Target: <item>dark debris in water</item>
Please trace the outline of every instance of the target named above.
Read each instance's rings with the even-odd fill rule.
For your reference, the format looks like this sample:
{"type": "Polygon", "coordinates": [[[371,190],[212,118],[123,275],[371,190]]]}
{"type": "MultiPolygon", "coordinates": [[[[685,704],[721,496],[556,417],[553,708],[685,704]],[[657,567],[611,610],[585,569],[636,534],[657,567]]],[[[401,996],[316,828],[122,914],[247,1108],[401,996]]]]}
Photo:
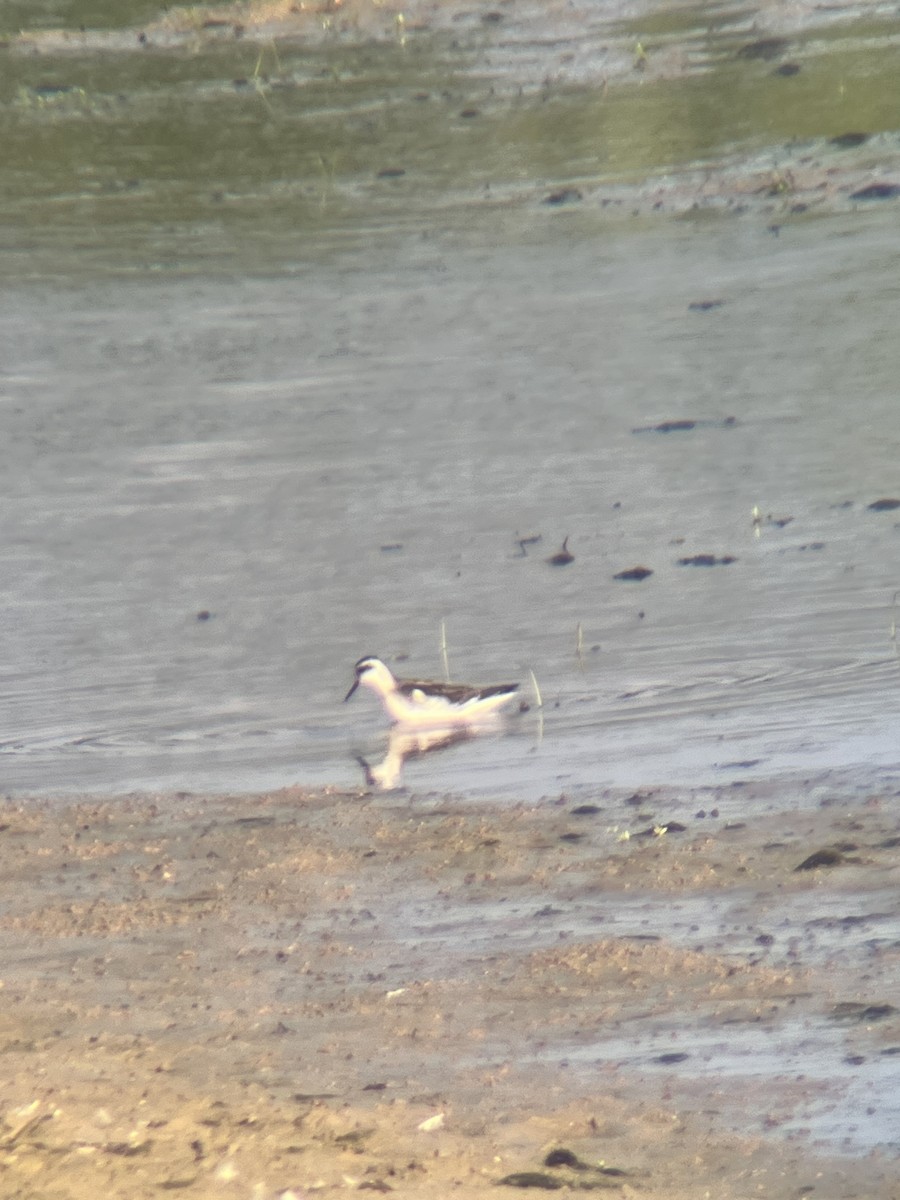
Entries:
{"type": "Polygon", "coordinates": [[[786,50],[789,44],[786,38],[770,37],[757,40],[746,44],[738,50],[737,55],[738,59],[753,60],[770,60],[775,58],[786,50]]]}
{"type": "Polygon", "coordinates": [[[694,312],[707,312],[724,306],[725,302],[723,299],[708,299],[704,300],[693,301],[688,304],[688,310],[694,312]]]}
{"type": "Polygon", "coordinates": [[[579,201],[583,198],[581,191],[573,187],[566,187],[554,191],[545,197],[542,203],[553,206],[558,206],[579,201]]]}
{"type": "Polygon", "coordinates": [[[867,506],[867,510],[875,512],[892,511],[900,508],[900,499],[892,498],[882,498],[871,503],[867,506]]]}
{"type": "Polygon", "coordinates": [[[831,1013],[831,1019],[841,1021],[850,1021],[864,1023],[885,1019],[896,1014],[898,1010],[895,1006],[889,1003],[867,1004],[856,1002],[842,1002],[835,1005],[831,1013]]]}
{"type": "Polygon", "coordinates": [[[527,557],[528,553],[527,547],[539,544],[542,540],[542,534],[538,534],[529,536],[515,537],[521,553],[514,557],[527,557]]]}
{"type": "Polygon", "coordinates": [[[653,574],[653,570],[642,566],[636,566],[631,568],[625,569],[615,574],[612,579],[620,581],[639,582],[647,578],[653,574]]]}
{"type": "Polygon", "coordinates": [[[893,914],[886,912],[873,912],[861,914],[850,914],[840,917],[825,917],[815,918],[807,922],[807,928],[818,928],[839,929],[845,931],[861,926],[865,926],[875,922],[888,921],[893,920],[893,914]]]}
{"type": "Polygon", "coordinates": [[[772,74],[783,77],[790,77],[799,74],[801,70],[801,65],[793,62],[787,62],[780,65],[773,69],[772,74]]]}
{"type": "Polygon", "coordinates": [[[872,183],[850,194],[850,200],[880,200],[900,197],[900,184],[890,183],[872,183]]]}
{"type": "Polygon", "coordinates": [[[675,432],[688,432],[700,428],[734,428],[738,423],[737,419],[731,415],[720,420],[698,419],[678,419],[666,420],[653,425],[632,428],[631,433],[636,434],[645,434],[650,433],[667,434],[675,432]]]}
{"type": "Polygon", "coordinates": [[[729,565],[737,561],[736,557],[731,555],[717,556],[710,554],[697,554],[697,555],[682,557],[677,560],[678,565],[682,566],[701,567],[708,568],[721,565],[729,565]]]}
{"type": "Polygon", "coordinates": [[[804,871],[840,865],[848,861],[845,856],[845,847],[824,847],[811,854],[796,867],[794,871],[804,871]]]}
{"type": "Polygon", "coordinates": [[[850,131],[835,136],[829,139],[829,144],[841,149],[852,148],[862,145],[871,137],[868,133],[857,131],[850,131]]]}
{"type": "Polygon", "coordinates": [[[547,558],[546,561],[549,565],[556,567],[562,567],[568,565],[574,561],[574,556],[568,549],[568,535],[564,540],[560,550],[555,554],[547,558]]]}
{"type": "Polygon", "coordinates": [[[694,430],[697,425],[697,421],[685,419],[683,420],[671,420],[665,421],[653,426],[639,427],[632,430],[633,433],[645,433],[649,432],[662,433],[681,432],[694,430]]]}

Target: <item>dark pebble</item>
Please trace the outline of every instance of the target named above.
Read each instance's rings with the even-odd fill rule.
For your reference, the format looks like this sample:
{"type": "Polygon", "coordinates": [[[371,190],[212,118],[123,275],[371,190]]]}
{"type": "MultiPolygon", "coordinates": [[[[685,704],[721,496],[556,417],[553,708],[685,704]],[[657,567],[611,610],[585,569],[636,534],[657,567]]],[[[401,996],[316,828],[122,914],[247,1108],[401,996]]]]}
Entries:
{"type": "Polygon", "coordinates": [[[633,581],[640,582],[653,574],[652,570],[642,566],[637,566],[619,572],[613,576],[614,580],[625,581],[633,581]]]}
{"type": "Polygon", "coordinates": [[[553,1167],[566,1166],[577,1170],[584,1169],[586,1165],[570,1150],[563,1148],[559,1148],[551,1151],[545,1157],[543,1165],[547,1167],[553,1167]]]}
{"type": "Polygon", "coordinates": [[[517,1172],[504,1177],[498,1181],[498,1185],[521,1188],[536,1188],[546,1190],[561,1190],[564,1185],[560,1180],[539,1172],[527,1171],[529,1172],[517,1172]]]}
{"type": "Polygon", "coordinates": [[[664,1065],[674,1065],[688,1060],[689,1054],[682,1052],[670,1052],[658,1056],[652,1061],[664,1065]]]}
{"type": "Polygon", "coordinates": [[[603,811],[601,807],[590,804],[584,804],[572,809],[570,815],[583,816],[594,815],[603,811]]]}

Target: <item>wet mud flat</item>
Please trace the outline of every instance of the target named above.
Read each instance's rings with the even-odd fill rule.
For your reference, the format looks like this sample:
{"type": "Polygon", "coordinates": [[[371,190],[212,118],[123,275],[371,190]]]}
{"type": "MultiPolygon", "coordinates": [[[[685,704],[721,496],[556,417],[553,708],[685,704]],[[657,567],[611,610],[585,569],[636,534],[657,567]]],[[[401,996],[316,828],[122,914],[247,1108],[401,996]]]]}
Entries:
{"type": "Polygon", "coordinates": [[[368,1191],[420,1197],[570,1189],[652,1197],[896,1196],[896,1090],[888,1080],[900,1052],[898,854],[900,830],[895,791],[833,790],[801,781],[746,785],[746,817],[732,816],[734,790],[597,792],[596,802],[575,804],[563,796],[520,807],[432,795],[284,791],[246,796],[171,795],[6,802],[0,814],[3,1075],[0,1087],[0,1196],[303,1196],[368,1191]]]}

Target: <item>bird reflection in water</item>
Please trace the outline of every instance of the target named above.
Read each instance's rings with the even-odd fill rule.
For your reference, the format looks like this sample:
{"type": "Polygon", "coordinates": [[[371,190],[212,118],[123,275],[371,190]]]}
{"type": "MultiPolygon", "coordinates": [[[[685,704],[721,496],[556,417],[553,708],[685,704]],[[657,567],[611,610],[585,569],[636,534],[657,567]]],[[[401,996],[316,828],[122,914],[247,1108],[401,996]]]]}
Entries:
{"type": "Polygon", "coordinates": [[[380,790],[391,790],[399,786],[404,765],[407,760],[444,750],[475,738],[478,732],[471,727],[439,728],[424,730],[411,730],[402,726],[395,726],[390,729],[387,753],[380,763],[371,766],[362,756],[357,755],[356,760],[363,769],[366,785],[380,790]]]}

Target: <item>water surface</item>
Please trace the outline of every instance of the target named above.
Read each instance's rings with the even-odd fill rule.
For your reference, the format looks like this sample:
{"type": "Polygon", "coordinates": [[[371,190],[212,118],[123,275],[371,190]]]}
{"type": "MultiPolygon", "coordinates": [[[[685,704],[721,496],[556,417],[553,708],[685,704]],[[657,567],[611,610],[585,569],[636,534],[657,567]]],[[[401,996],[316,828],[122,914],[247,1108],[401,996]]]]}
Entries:
{"type": "Polygon", "coordinates": [[[536,220],[528,247],[489,246],[484,238],[410,239],[363,266],[311,266],[280,278],[19,285],[3,297],[5,687],[3,761],[9,789],[250,786],[299,781],[350,784],[359,778],[352,751],[377,755],[383,716],[368,696],[340,705],[354,660],[374,652],[414,674],[440,674],[440,622],[445,621],[452,673],[464,679],[538,678],[545,709],[515,719],[512,734],[415,763],[408,778],[416,787],[505,787],[518,794],[611,783],[722,778],[721,772],[894,763],[898,668],[891,632],[898,516],[866,507],[896,492],[894,390],[892,223],[877,212],[862,220],[803,223],[776,238],[760,222],[668,225],[587,241],[576,224],[536,220]],[[576,560],[564,569],[545,564],[567,534],[576,560]],[[639,564],[654,571],[643,583],[616,582],[614,574],[639,564]],[[678,565],[697,553],[735,561],[710,567],[678,565]],[[668,421],[690,419],[694,429],[634,432],[668,421]],[[721,306],[697,312],[690,303],[714,297],[721,306]],[[541,535],[523,557],[517,539],[541,535]]]}
{"type": "Polygon", "coordinates": [[[897,657],[892,631],[898,517],[866,506],[896,495],[895,203],[855,202],[852,188],[889,177],[900,144],[886,71],[893,71],[895,17],[800,12],[787,30],[731,6],[582,13],[522,10],[485,23],[478,11],[433,10],[413,29],[390,23],[375,42],[338,26],[283,35],[157,22],[145,4],[117,11],[52,3],[7,12],[0,99],[6,150],[0,190],[0,425],[4,458],[1,556],[6,634],[0,753],[10,791],[360,783],[357,754],[376,762],[386,747],[382,714],[367,696],[340,706],[356,658],[377,652],[403,673],[440,675],[442,627],[454,676],[475,681],[522,679],[531,708],[497,736],[408,764],[409,786],[528,796],[650,782],[716,783],[750,774],[889,767],[896,763],[897,657]],[[567,535],[576,561],[559,570],[545,564],[567,535]],[[638,565],[653,572],[639,584],[613,578],[638,565]],[[857,129],[855,146],[828,140],[857,129]],[[679,565],[700,554],[714,566],[679,565]]]}

